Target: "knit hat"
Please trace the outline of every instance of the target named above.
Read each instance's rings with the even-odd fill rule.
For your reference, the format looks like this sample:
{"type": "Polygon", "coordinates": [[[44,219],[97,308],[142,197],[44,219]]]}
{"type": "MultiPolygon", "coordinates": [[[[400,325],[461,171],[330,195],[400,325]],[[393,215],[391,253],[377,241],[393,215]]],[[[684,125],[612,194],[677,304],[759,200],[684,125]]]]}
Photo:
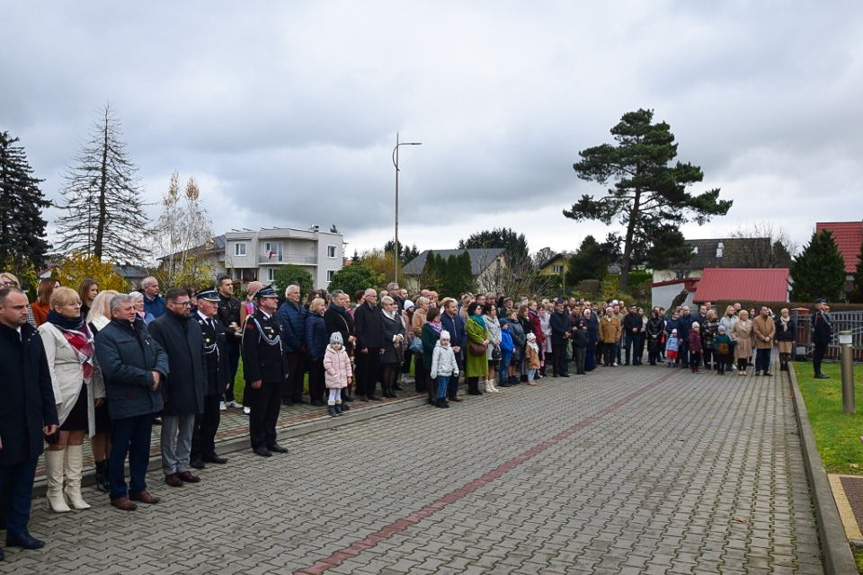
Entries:
{"type": "Polygon", "coordinates": [[[727,328],[723,325],[719,325],[718,327],[718,331],[722,333],[725,333],[726,329],[727,328]]]}
{"type": "Polygon", "coordinates": [[[445,340],[450,340],[450,333],[446,330],[442,330],[440,333],[439,339],[442,340],[447,339],[445,340]]]}
{"type": "Polygon", "coordinates": [[[677,335],[678,332],[676,328],[672,330],[672,335],[677,335]]]}
{"type": "Polygon", "coordinates": [[[526,335],[526,339],[529,341],[535,341],[536,339],[536,337],[534,333],[529,333],[526,335]]]}
{"type": "Polygon", "coordinates": [[[330,339],[330,344],[338,344],[343,345],[343,339],[340,333],[341,332],[335,332],[331,334],[330,339]]]}

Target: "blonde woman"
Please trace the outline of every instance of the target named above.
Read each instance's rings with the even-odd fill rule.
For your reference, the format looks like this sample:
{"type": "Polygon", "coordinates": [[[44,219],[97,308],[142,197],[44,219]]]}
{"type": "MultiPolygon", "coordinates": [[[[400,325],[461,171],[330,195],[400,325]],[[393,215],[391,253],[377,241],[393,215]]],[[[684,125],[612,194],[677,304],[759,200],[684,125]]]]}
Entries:
{"type": "MultiPolygon", "coordinates": [[[[95,434],[90,437],[90,442],[96,469],[95,478],[97,490],[107,494],[110,490],[108,476],[108,459],[110,451],[110,438],[111,422],[106,399],[95,408],[95,434]]],[[[105,290],[96,295],[91,304],[89,312],[86,317],[87,325],[94,337],[100,331],[110,323],[110,300],[119,293],[114,290],[105,290]]]]}
{"type": "Polygon", "coordinates": [[[50,508],[57,513],[69,512],[71,508],[81,510],[90,508],[81,495],[81,478],[83,466],[83,442],[85,434],[95,435],[95,407],[104,401],[105,393],[104,386],[94,358],[93,337],[80,313],[81,301],[77,291],[67,287],[57,287],[51,294],[49,311],[39,331],[45,348],[60,425],[58,435],[51,438],[45,456],[47,484],[47,497],[50,508]],[[66,478],[65,490],[63,486],[64,474],[66,478]]]}
{"type": "Polygon", "coordinates": [[[753,346],[753,326],[752,322],[749,318],[749,313],[745,310],[739,311],[739,318],[732,328],[730,336],[735,344],[734,357],[737,362],[739,376],[745,376],[749,358],[752,354],[753,346]]]}

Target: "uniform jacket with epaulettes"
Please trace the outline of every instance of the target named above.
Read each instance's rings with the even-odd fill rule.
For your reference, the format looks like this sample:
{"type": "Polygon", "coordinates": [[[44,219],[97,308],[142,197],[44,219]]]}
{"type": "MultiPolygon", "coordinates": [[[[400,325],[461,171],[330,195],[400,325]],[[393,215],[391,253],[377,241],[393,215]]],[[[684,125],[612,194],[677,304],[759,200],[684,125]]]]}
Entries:
{"type": "Polygon", "coordinates": [[[287,363],[283,354],[279,323],[274,314],[267,318],[262,310],[257,309],[253,315],[247,317],[243,330],[242,345],[242,353],[244,377],[246,382],[261,381],[267,383],[282,383],[288,374],[287,363]]]}

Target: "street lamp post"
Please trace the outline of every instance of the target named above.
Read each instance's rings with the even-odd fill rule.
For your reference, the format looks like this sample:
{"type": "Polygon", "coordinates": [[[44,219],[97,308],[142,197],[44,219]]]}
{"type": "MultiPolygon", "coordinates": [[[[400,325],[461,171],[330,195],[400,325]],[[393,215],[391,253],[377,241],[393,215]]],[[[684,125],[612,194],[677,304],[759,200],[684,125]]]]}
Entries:
{"type": "Polygon", "coordinates": [[[393,281],[398,282],[399,259],[400,253],[398,237],[399,207],[399,147],[406,145],[416,146],[422,144],[419,142],[399,142],[399,134],[397,133],[396,145],[393,150],[392,158],[395,169],[395,218],[394,241],[394,277],[393,281]]]}

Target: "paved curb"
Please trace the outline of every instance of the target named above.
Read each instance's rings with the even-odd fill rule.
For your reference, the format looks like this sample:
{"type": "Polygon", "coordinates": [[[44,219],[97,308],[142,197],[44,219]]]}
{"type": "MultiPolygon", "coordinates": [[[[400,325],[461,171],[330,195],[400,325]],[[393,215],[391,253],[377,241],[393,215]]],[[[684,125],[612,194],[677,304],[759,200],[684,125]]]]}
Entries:
{"type": "MultiPolygon", "coordinates": [[[[310,420],[297,423],[293,423],[277,428],[277,436],[281,439],[289,439],[315,432],[339,428],[351,424],[366,421],[373,418],[394,414],[405,410],[428,405],[427,396],[422,396],[395,400],[360,410],[350,410],[336,417],[324,416],[310,420]]],[[[220,441],[216,445],[217,454],[224,455],[244,450],[250,450],[248,433],[244,433],[238,437],[220,441]]],[[[33,498],[44,497],[47,489],[46,479],[43,475],[35,481],[32,493],[33,498]]],[[[86,469],[82,475],[82,485],[87,486],[95,484],[95,468],[86,469]]],[[[157,470],[161,469],[161,460],[159,456],[149,458],[148,473],[157,470]]]]}
{"type": "Polygon", "coordinates": [[[827,575],[859,575],[832,492],[829,481],[820,456],[809,420],[806,406],[799,388],[793,364],[789,366],[788,374],[791,385],[798,430],[807,474],[810,484],[816,514],[818,533],[821,544],[823,566],[827,575]]]}

